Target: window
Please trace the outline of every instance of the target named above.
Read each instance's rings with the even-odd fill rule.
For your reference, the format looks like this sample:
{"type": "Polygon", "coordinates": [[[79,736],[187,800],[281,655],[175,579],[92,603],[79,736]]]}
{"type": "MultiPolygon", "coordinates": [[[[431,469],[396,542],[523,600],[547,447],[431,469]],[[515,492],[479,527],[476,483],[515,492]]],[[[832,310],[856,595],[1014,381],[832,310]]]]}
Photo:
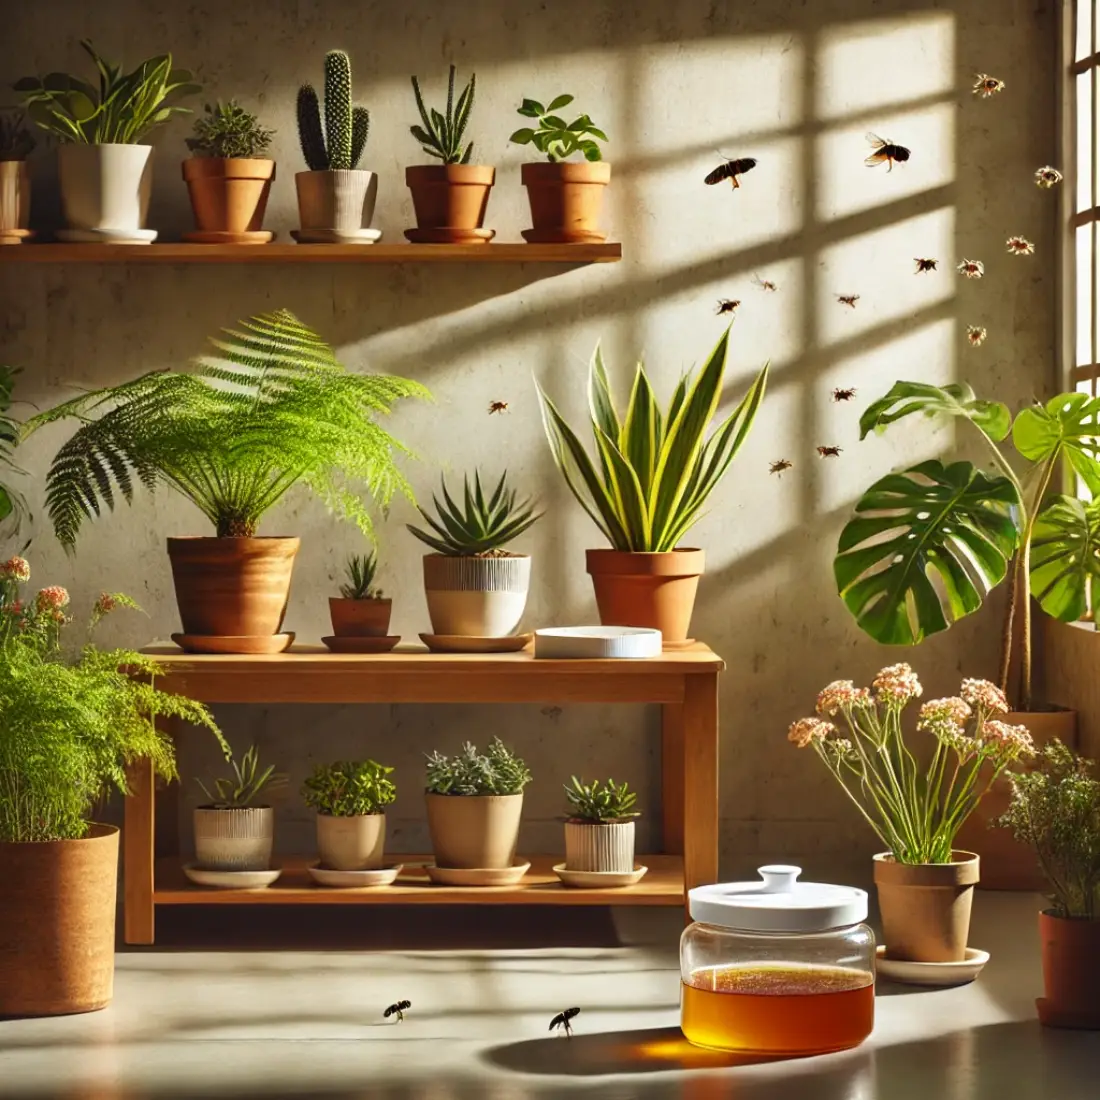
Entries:
{"type": "Polygon", "coordinates": [[[1072,44],[1070,75],[1072,83],[1062,130],[1066,178],[1065,182],[1064,207],[1071,216],[1073,238],[1071,244],[1072,262],[1064,266],[1065,286],[1074,290],[1063,295],[1064,356],[1075,389],[1097,395],[1100,384],[1100,311],[1098,305],[1098,230],[1100,226],[1100,199],[1098,195],[1097,130],[1100,60],[1098,52],[1098,0],[1080,0],[1067,6],[1073,19],[1073,28],[1067,28],[1067,45],[1072,44]]]}

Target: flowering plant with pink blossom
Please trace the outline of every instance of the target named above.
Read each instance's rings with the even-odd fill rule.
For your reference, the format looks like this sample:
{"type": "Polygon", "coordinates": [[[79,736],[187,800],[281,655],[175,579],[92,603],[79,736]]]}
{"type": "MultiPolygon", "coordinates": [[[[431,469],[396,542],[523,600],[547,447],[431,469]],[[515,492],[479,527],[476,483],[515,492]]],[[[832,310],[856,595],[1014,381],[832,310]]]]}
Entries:
{"type": "Polygon", "coordinates": [[[870,688],[856,687],[850,680],[834,681],[818,694],[815,717],[801,718],[790,726],[787,738],[799,748],[812,747],[897,862],[913,864],[949,862],[957,831],[999,775],[1015,760],[1035,753],[1026,727],[1009,725],[998,717],[1010,710],[1002,690],[985,680],[963,679],[959,695],[925,702],[920,707],[915,729],[933,740],[930,751],[908,745],[901,722],[906,708],[924,694],[921,683],[909,664],[899,663],[880,670],[870,688]],[[833,718],[842,718],[848,736],[842,736],[833,718]]]}

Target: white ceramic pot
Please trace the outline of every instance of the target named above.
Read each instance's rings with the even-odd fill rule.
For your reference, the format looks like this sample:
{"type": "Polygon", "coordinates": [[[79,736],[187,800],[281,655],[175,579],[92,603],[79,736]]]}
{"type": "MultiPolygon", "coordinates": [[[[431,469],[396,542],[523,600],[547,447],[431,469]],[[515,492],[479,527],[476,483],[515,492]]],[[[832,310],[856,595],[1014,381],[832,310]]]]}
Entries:
{"type": "Polygon", "coordinates": [[[295,176],[301,230],[333,230],[341,232],[355,232],[370,224],[373,216],[377,193],[377,177],[375,173],[362,170],[322,170],[299,172],[295,176]]]}
{"type": "Polygon", "coordinates": [[[31,190],[29,171],[25,161],[0,161],[0,239],[6,231],[27,229],[29,225],[31,190]]]}
{"type": "Polygon", "coordinates": [[[432,629],[434,634],[485,637],[504,637],[516,633],[524,612],[530,580],[531,560],[528,555],[468,557],[427,554],[423,560],[425,588],[432,629]]]}
{"type": "Polygon", "coordinates": [[[224,809],[201,807],[195,809],[193,814],[196,863],[203,869],[239,871],[269,869],[271,860],[274,828],[274,811],[272,807],[251,807],[224,809]]]}
{"type": "Polygon", "coordinates": [[[591,823],[570,820],[565,823],[566,868],[571,871],[628,873],[634,871],[635,835],[635,822],[631,820],[619,822],[591,823]]]}
{"type": "Polygon", "coordinates": [[[347,871],[374,870],[383,867],[385,835],[385,813],[367,815],[337,816],[318,814],[316,819],[318,850],[322,867],[330,870],[347,871]]]}
{"type": "Polygon", "coordinates": [[[62,144],[58,149],[60,185],[64,216],[71,229],[90,231],[122,231],[143,229],[147,215],[152,179],[152,146],[136,144],[74,144],[62,144]]]}

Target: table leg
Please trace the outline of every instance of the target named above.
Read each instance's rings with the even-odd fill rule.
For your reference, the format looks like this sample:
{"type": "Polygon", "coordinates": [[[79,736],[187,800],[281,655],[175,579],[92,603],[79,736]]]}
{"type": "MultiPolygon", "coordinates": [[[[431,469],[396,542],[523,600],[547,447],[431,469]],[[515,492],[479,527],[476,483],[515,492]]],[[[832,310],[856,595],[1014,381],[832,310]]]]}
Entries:
{"type": "Polygon", "coordinates": [[[686,889],[718,881],[718,819],[719,801],[718,754],[719,740],[718,717],[718,673],[700,673],[686,675],[683,709],[684,778],[684,872],[686,889]]]}
{"type": "Polygon", "coordinates": [[[684,850],[684,761],[683,704],[664,704],[662,708],[662,777],[661,781],[662,809],[662,851],[666,854],[682,854],[684,850]]]}
{"type": "Polygon", "coordinates": [[[154,771],[152,761],[144,759],[134,762],[128,769],[129,793],[125,799],[123,836],[124,938],[127,944],[152,944],[154,940],[154,845],[155,841],[154,814],[154,771]]]}

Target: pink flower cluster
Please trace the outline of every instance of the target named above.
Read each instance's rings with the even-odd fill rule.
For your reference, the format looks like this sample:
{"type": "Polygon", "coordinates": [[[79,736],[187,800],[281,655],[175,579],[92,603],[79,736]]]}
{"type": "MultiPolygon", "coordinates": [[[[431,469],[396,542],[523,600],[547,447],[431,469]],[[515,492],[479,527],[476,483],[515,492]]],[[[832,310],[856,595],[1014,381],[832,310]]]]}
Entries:
{"type": "Polygon", "coordinates": [[[69,594],[63,586],[46,586],[38,592],[35,599],[36,610],[40,613],[51,613],[54,618],[60,620],[63,616],[63,610],[70,602],[69,594]]]}
{"type": "Polygon", "coordinates": [[[871,700],[870,691],[865,688],[855,688],[851,680],[838,680],[827,685],[818,695],[816,705],[816,714],[824,716],[835,716],[838,712],[860,705],[869,704],[871,700]]]}
{"type": "Polygon", "coordinates": [[[996,746],[1000,754],[1006,755],[1010,759],[1015,759],[1020,756],[1031,756],[1035,754],[1033,739],[1026,727],[1021,725],[1013,726],[998,720],[990,720],[983,724],[983,735],[986,742],[996,746]]]}
{"type": "Polygon", "coordinates": [[[14,556],[0,564],[0,577],[11,579],[22,583],[30,579],[30,567],[25,558],[14,556]]]}
{"type": "Polygon", "coordinates": [[[966,725],[973,712],[967,702],[957,696],[927,701],[920,707],[917,729],[934,734],[940,741],[951,742],[964,734],[966,725]]]}
{"type": "Polygon", "coordinates": [[[906,663],[899,663],[880,670],[873,682],[877,697],[884,701],[903,704],[923,694],[923,688],[911,666],[906,663]]]}
{"type": "Polygon", "coordinates": [[[116,608],[117,604],[115,597],[109,593],[102,593],[98,598],[94,606],[94,613],[100,616],[108,614],[116,608]]]}
{"type": "Polygon", "coordinates": [[[1004,692],[994,684],[982,679],[963,679],[960,692],[962,699],[975,708],[983,710],[989,713],[1008,713],[1009,707],[1004,692]]]}
{"type": "Polygon", "coordinates": [[[788,740],[800,748],[804,748],[816,741],[822,741],[831,734],[836,732],[836,728],[832,723],[813,717],[800,719],[789,727],[788,740]]]}

